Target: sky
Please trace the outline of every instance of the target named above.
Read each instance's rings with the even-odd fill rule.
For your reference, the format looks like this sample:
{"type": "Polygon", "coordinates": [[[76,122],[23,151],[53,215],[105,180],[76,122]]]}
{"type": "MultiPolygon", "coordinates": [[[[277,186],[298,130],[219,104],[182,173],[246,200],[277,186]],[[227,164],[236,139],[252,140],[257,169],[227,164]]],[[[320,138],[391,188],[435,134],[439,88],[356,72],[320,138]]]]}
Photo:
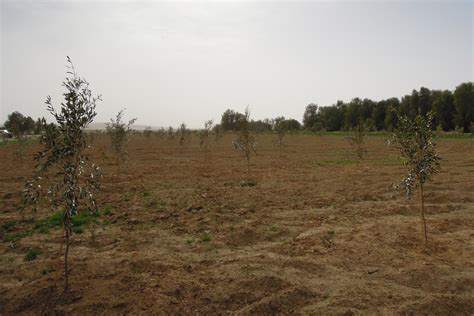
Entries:
{"type": "Polygon", "coordinates": [[[223,112],[228,108],[243,112],[248,104],[253,119],[273,118],[279,116],[301,120],[306,104],[313,103],[325,106],[357,97],[378,100],[391,97],[400,97],[423,86],[433,89],[453,89],[462,82],[474,81],[474,1],[337,1],[315,2],[227,1],[217,2],[45,1],[1,0],[0,126],[10,112],[17,111],[32,116],[49,118],[44,101],[50,94],[55,105],[59,107],[64,89],[61,84],[66,75],[66,56],[70,56],[78,73],[87,79],[94,94],[102,94],[103,101],[98,104],[96,122],[106,122],[125,107],[125,119],[138,118],[136,124],[154,126],[177,126],[183,122],[193,128],[201,127],[211,118],[218,122],[223,112]]]}

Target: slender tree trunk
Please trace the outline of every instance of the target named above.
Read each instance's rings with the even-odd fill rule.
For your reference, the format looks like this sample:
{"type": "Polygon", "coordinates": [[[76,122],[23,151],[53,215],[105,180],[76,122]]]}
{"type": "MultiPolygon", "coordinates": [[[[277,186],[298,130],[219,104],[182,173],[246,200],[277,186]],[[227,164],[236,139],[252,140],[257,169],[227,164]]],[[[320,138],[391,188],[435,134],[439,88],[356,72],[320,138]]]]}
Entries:
{"type": "Polygon", "coordinates": [[[117,157],[116,159],[117,171],[117,176],[120,176],[121,171],[120,168],[120,158],[117,157]]]}
{"type": "Polygon", "coordinates": [[[421,227],[422,239],[424,242],[425,246],[427,246],[427,230],[425,218],[424,213],[425,213],[424,204],[424,200],[423,185],[420,181],[420,190],[421,208],[421,227]]]}
{"type": "Polygon", "coordinates": [[[247,173],[249,173],[250,167],[250,161],[249,163],[250,159],[249,154],[247,157],[247,173]]]}
{"type": "Polygon", "coordinates": [[[69,290],[68,289],[69,283],[68,276],[69,272],[68,267],[68,257],[70,242],[69,244],[69,239],[70,235],[68,230],[69,229],[65,228],[66,247],[65,252],[64,271],[65,269],[65,291],[69,290]]]}

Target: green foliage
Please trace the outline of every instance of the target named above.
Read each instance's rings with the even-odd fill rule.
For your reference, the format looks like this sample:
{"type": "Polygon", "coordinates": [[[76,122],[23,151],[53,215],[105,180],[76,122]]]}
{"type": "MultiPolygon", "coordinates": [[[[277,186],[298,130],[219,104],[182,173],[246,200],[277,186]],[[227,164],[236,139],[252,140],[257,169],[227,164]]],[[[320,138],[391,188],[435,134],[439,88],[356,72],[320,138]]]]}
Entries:
{"type": "Polygon", "coordinates": [[[4,124],[4,127],[12,133],[14,137],[18,138],[27,134],[34,132],[35,126],[35,122],[30,116],[26,117],[21,113],[16,111],[8,115],[7,119],[4,124]]]}
{"type": "Polygon", "coordinates": [[[434,90],[423,87],[399,98],[392,98],[376,101],[368,99],[353,98],[350,102],[339,101],[335,104],[327,106],[319,106],[313,103],[309,104],[305,109],[303,116],[303,125],[306,130],[317,131],[333,131],[350,130],[354,128],[360,123],[367,127],[369,131],[393,131],[397,125],[398,114],[414,119],[418,114],[425,115],[432,110],[435,114],[434,128],[440,125],[444,131],[454,130],[456,126],[461,128],[464,133],[468,132],[470,123],[474,121],[474,87],[472,82],[467,82],[459,85],[454,92],[434,90]]]}
{"type": "Polygon", "coordinates": [[[320,122],[320,116],[318,112],[318,105],[312,103],[308,105],[307,105],[304,112],[303,117],[303,127],[309,130],[318,131],[322,129],[322,126],[320,122]]]}
{"type": "Polygon", "coordinates": [[[28,145],[27,139],[28,141],[27,134],[33,133],[35,128],[35,122],[31,117],[27,117],[17,111],[9,114],[4,126],[11,133],[12,133],[16,141],[17,145],[17,149],[15,154],[22,162],[28,145]]]}
{"type": "Polygon", "coordinates": [[[64,211],[58,211],[46,218],[42,219],[36,221],[33,226],[33,230],[37,231],[41,233],[45,233],[49,232],[49,229],[53,228],[60,227],[63,225],[63,221],[64,211]]]}
{"type": "Polygon", "coordinates": [[[238,131],[240,128],[240,122],[245,119],[244,114],[228,109],[222,115],[221,119],[220,128],[225,131],[238,131]]]}
{"type": "Polygon", "coordinates": [[[16,226],[17,222],[18,221],[12,220],[8,220],[10,221],[5,221],[1,226],[1,231],[11,231],[16,226]]]}
{"type": "Polygon", "coordinates": [[[4,235],[3,240],[7,242],[15,242],[24,238],[32,235],[32,232],[30,231],[21,231],[19,232],[18,232],[7,234],[4,235]]]}
{"type": "Polygon", "coordinates": [[[79,227],[93,223],[97,222],[97,218],[101,217],[99,212],[82,212],[72,217],[72,226],[75,227],[79,227]]]}
{"type": "MultiPolygon", "coordinates": [[[[42,219],[37,220],[33,225],[33,230],[42,233],[48,233],[50,229],[62,227],[64,223],[64,211],[58,211],[50,216],[42,219]]],[[[71,219],[71,224],[73,232],[75,228],[90,224],[97,221],[100,216],[100,211],[90,212],[81,212],[72,216],[71,219]]],[[[110,214],[110,209],[106,208],[103,212],[104,213],[110,214]]]]}
{"type": "Polygon", "coordinates": [[[131,131],[131,125],[136,121],[136,117],[127,123],[122,122],[123,114],[125,109],[120,110],[114,119],[109,120],[112,122],[106,124],[106,131],[111,141],[112,149],[116,159],[117,169],[120,174],[120,165],[125,162],[128,156],[127,148],[128,140],[128,136],[131,131]]]}
{"type": "Polygon", "coordinates": [[[402,183],[408,198],[412,196],[412,192],[417,184],[423,185],[427,181],[435,174],[439,172],[439,166],[440,157],[436,150],[436,146],[433,141],[434,133],[432,129],[433,113],[429,112],[426,116],[418,115],[413,119],[403,116],[399,117],[399,122],[398,127],[395,132],[395,139],[398,144],[402,156],[405,160],[405,165],[409,166],[408,172],[402,183]]]}
{"type": "Polygon", "coordinates": [[[406,159],[405,163],[408,167],[408,171],[406,176],[402,182],[407,198],[411,197],[414,190],[418,185],[420,189],[421,209],[421,230],[425,245],[427,244],[427,232],[424,214],[424,199],[423,186],[433,175],[439,172],[440,163],[439,165],[440,158],[436,150],[436,147],[433,141],[434,134],[432,125],[434,114],[429,111],[426,116],[418,114],[414,119],[404,116],[400,116],[398,126],[395,135],[396,140],[399,145],[402,157],[406,159]]]}
{"type": "Polygon", "coordinates": [[[469,82],[461,84],[457,87],[454,93],[454,103],[456,111],[455,118],[456,125],[462,128],[464,133],[469,132],[470,125],[474,120],[474,86],[473,82],[469,82]]]}
{"type": "Polygon", "coordinates": [[[41,254],[40,250],[33,248],[28,248],[28,250],[24,257],[24,261],[29,262],[36,260],[36,259],[40,253],[41,254]]]}
{"type": "Polygon", "coordinates": [[[211,241],[211,238],[209,234],[208,233],[204,233],[201,237],[201,241],[203,242],[207,242],[211,241]]]}
{"type": "Polygon", "coordinates": [[[105,207],[102,213],[102,214],[106,216],[110,215],[112,211],[111,207],[105,207]]]}
{"type": "Polygon", "coordinates": [[[62,85],[67,90],[63,95],[66,101],[61,103],[60,112],[56,111],[49,96],[46,98],[47,110],[55,119],[56,125],[51,124],[46,126],[45,134],[41,138],[44,148],[35,156],[36,164],[33,179],[27,182],[22,195],[23,210],[30,206],[35,213],[37,205],[41,198],[47,196],[53,208],[63,204],[64,210],[62,218],[64,227],[66,243],[65,264],[65,287],[68,287],[68,264],[69,238],[73,232],[73,217],[79,214],[79,210],[83,207],[89,212],[97,212],[97,206],[93,194],[99,190],[101,174],[99,168],[88,159],[84,152],[87,146],[87,141],[84,130],[92,122],[96,115],[95,109],[97,101],[101,100],[99,96],[93,97],[87,81],[78,76],[71,61],[68,56],[69,69],[68,74],[71,76],[66,78],[62,85]]]}
{"type": "Polygon", "coordinates": [[[432,107],[435,114],[434,118],[435,120],[435,126],[440,126],[443,131],[449,131],[455,129],[454,118],[454,114],[456,110],[454,104],[454,95],[449,91],[447,90],[435,95],[436,97],[433,102],[432,107]]]}

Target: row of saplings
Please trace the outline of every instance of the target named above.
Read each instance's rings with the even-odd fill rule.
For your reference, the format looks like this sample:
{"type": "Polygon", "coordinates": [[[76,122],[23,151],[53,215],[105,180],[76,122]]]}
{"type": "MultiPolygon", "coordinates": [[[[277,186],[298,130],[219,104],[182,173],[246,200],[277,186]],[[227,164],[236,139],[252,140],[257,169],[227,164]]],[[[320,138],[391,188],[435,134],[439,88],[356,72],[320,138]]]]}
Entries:
{"type": "MultiPolygon", "coordinates": [[[[55,118],[56,124],[46,125],[46,131],[42,138],[43,150],[34,156],[36,163],[33,177],[26,184],[22,194],[22,211],[31,210],[34,214],[39,203],[45,196],[53,208],[63,207],[64,241],[65,245],[64,262],[65,290],[68,290],[69,280],[68,256],[72,232],[72,218],[80,212],[99,212],[94,196],[100,188],[101,171],[98,166],[91,162],[85,153],[87,142],[84,130],[93,120],[96,115],[96,103],[101,100],[101,96],[93,96],[87,81],[77,74],[71,61],[68,56],[68,76],[63,83],[65,102],[61,103],[60,111],[56,111],[49,96],[46,101],[47,111],[55,118]]],[[[402,181],[402,185],[406,191],[406,195],[409,199],[417,186],[420,190],[421,204],[421,228],[423,243],[427,245],[427,234],[424,213],[423,187],[432,175],[439,171],[439,156],[436,152],[431,125],[432,113],[425,116],[418,115],[415,119],[399,117],[398,128],[393,135],[409,168],[407,175],[402,181]]],[[[255,151],[255,138],[250,133],[248,124],[249,112],[247,108],[237,139],[233,142],[235,147],[243,152],[247,159],[248,168],[250,155],[255,151]]],[[[122,111],[108,127],[108,132],[115,137],[112,141],[118,157],[122,157],[124,140],[133,120],[127,124],[121,123],[122,111]]],[[[205,131],[210,132],[212,123],[207,121],[205,131]]]]}

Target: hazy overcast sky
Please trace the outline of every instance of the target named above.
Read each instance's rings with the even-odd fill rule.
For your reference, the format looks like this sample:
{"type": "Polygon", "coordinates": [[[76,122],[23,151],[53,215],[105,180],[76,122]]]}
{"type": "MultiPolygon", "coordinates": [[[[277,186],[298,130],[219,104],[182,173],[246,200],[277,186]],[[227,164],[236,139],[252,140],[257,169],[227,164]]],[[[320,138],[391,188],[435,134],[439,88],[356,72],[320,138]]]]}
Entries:
{"type": "Polygon", "coordinates": [[[71,57],[79,74],[90,82],[92,90],[103,95],[103,102],[98,104],[96,121],[105,122],[126,106],[126,118],[138,117],[137,125],[176,126],[184,121],[189,127],[200,127],[209,118],[220,120],[220,116],[228,107],[242,112],[248,104],[255,119],[270,118],[281,115],[301,120],[305,106],[312,102],[323,106],[333,104],[339,99],[348,101],[354,97],[379,99],[408,94],[413,88],[452,89],[461,82],[473,81],[474,1],[316,2],[253,2],[193,3],[105,1],[15,1],[1,0],[1,97],[0,125],[14,109],[33,117],[46,116],[44,100],[50,94],[56,104],[60,104],[67,54],[71,57]]]}

